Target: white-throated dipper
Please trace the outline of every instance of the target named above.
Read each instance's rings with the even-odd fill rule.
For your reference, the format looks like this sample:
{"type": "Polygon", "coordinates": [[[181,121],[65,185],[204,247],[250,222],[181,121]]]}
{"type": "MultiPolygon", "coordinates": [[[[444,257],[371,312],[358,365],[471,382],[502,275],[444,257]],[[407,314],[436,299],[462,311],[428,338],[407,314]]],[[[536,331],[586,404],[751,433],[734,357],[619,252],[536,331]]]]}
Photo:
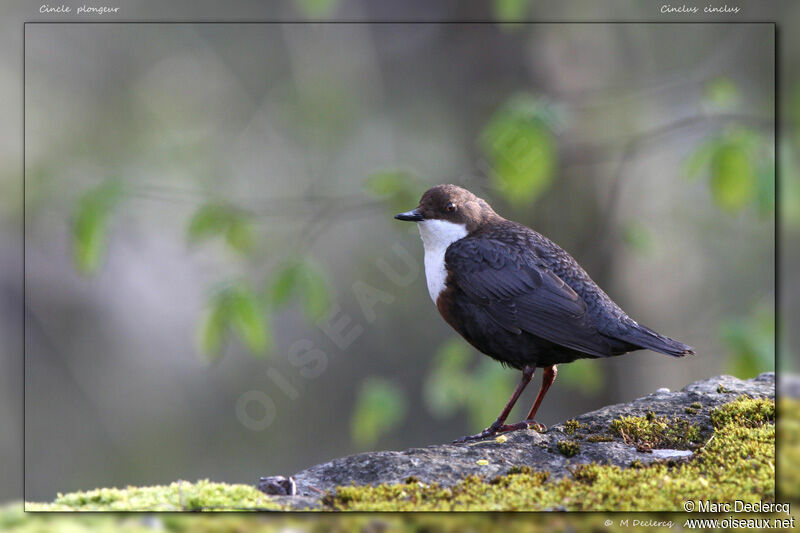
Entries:
{"type": "Polygon", "coordinates": [[[604,358],[647,348],[676,358],[695,353],[692,347],[659,334],[630,318],[589,276],[567,252],[544,236],[522,225],[502,218],[482,199],[463,188],[453,185],[437,185],[424,193],[417,208],[397,215],[396,219],[417,222],[424,247],[425,272],[430,296],[445,321],[478,350],[504,364],[522,371],[522,378],[497,420],[481,433],[461,438],[457,442],[524,428],[535,423],[533,419],[547,391],[556,378],[557,364],[568,363],[581,358],[604,358]],[[518,398],[530,381],[537,367],[543,369],[542,386],[524,423],[506,425],[505,421],[518,398]]]}

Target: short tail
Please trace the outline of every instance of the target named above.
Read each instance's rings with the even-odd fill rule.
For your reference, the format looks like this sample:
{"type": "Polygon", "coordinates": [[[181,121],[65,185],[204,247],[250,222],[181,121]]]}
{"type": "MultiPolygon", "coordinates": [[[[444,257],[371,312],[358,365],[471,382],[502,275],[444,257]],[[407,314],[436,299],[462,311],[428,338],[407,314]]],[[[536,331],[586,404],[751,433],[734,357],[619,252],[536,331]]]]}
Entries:
{"type": "Polygon", "coordinates": [[[646,327],[637,324],[634,328],[625,335],[623,340],[644,349],[649,349],[661,353],[675,357],[682,357],[695,354],[694,348],[688,345],[662,335],[646,327]]]}

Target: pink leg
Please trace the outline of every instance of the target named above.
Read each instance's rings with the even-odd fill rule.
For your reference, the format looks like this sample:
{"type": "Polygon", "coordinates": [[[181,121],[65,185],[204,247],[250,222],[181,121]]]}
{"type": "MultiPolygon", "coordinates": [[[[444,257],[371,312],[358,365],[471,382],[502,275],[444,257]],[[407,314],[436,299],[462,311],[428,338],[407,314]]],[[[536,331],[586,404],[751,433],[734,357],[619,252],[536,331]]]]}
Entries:
{"type": "Polygon", "coordinates": [[[527,416],[526,422],[533,421],[536,414],[548,390],[555,380],[557,375],[557,365],[553,365],[544,369],[542,384],[535,401],[527,416]]]}

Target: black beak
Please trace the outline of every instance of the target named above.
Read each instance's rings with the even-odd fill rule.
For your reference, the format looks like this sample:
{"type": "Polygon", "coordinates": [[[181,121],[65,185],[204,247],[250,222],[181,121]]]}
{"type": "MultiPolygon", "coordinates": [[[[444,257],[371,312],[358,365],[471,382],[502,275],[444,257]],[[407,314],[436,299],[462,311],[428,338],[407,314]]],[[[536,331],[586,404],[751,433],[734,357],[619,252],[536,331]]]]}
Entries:
{"type": "Polygon", "coordinates": [[[416,222],[423,221],[424,217],[415,209],[410,211],[398,214],[394,218],[399,220],[406,221],[412,221],[416,222]]]}

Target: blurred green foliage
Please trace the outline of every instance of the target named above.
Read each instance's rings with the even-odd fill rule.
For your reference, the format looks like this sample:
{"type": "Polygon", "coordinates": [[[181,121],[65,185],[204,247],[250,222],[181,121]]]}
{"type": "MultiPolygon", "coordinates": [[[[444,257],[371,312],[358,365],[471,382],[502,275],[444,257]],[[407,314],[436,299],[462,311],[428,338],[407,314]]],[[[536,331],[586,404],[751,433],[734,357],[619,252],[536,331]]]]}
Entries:
{"type": "Polygon", "coordinates": [[[251,214],[234,206],[216,203],[209,203],[199,208],[192,217],[187,228],[187,238],[191,244],[202,242],[215,238],[222,238],[226,245],[235,251],[245,254],[253,250],[255,240],[251,214]]]}
{"type": "Polygon", "coordinates": [[[605,382],[605,377],[603,367],[595,362],[588,359],[584,359],[575,361],[566,365],[560,365],[558,368],[558,376],[559,382],[575,390],[579,390],[583,394],[591,396],[600,392],[605,382]]]}
{"type": "Polygon", "coordinates": [[[734,81],[726,77],[718,77],[708,82],[705,87],[704,92],[704,97],[706,104],[719,110],[729,109],[735,106],[739,102],[740,98],[739,90],[734,81]]]}
{"type": "Polygon", "coordinates": [[[478,144],[488,158],[492,173],[491,177],[493,184],[508,202],[517,206],[533,202],[550,187],[554,179],[557,162],[556,146],[554,132],[558,117],[553,108],[541,100],[527,94],[518,94],[509,99],[489,120],[479,137],[478,144]]]}
{"type": "Polygon", "coordinates": [[[361,447],[370,447],[383,435],[396,427],[403,421],[407,409],[405,396],[399,388],[391,382],[378,378],[373,377],[365,379],[358,395],[356,405],[351,420],[351,435],[354,442],[361,447]]]}
{"type": "Polygon", "coordinates": [[[295,298],[300,299],[305,317],[312,323],[323,317],[330,307],[331,299],[329,284],[323,271],[307,259],[295,259],[277,270],[269,279],[263,292],[256,291],[249,282],[239,281],[224,284],[210,295],[207,311],[198,329],[198,345],[202,353],[214,361],[221,356],[229,334],[233,333],[254,356],[263,356],[267,354],[272,345],[272,335],[270,312],[286,306],[295,298]]]}
{"type": "Polygon", "coordinates": [[[112,211],[121,199],[123,192],[122,184],[117,181],[108,181],[85,192],[79,199],[73,214],[71,227],[73,259],[77,270],[85,274],[94,273],[100,266],[105,256],[109,235],[109,225],[112,211]]]}
{"type": "Polygon", "coordinates": [[[529,0],[493,0],[492,7],[494,18],[499,21],[519,21],[524,20],[529,8],[529,0]]]}
{"type": "Polygon", "coordinates": [[[630,220],[622,225],[622,237],[625,244],[632,250],[643,255],[650,255],[654,250],[654,244],[652,235],[647,225],[640,221],[636,220],[630,220]]]}
{"type": "MultiPolygon", "coordinates": [[[[733,123],[719,134],[712,137],[698,146],[686,160],[686,174],[689,179],[696,179],[703,176],[707,177],[712,199],[721,210],[736,215],[751,205],[761,217],[772,215],[775,205],[775,174],[774,147],[765,134],[733,123]]],[[[704,104],[710,110],[718,113],[733,110],[740,99],[739,90],[735,82],[728,78],[721,77],[712,80],[706,84],[704,92],[704,104]]]]}
{"type": "Polygon", "coordinates": [[[753,206],[759,215],[766,216],[773,213],[775,200],[774,187],[774,152],[764,135],[740,126],[729,128],[721,134],[706,141],[693,151],[686,163],[686,176],[691,179],[707,176],[712,197],[716,205],[724,211],[733,214],[739,213],[749,206],[753,206]]]}
{"type": "Polygon", "coordinates": [[[773,310],[765,307],[757,307],[746,317],[724,320],[720,326],[719,337],[729,353],[728,362],[728,370],[731,374],[744,379],[750,378],[762,372],[774,370],[775,354],[775,316],[773,310]]]}
{"type": "Polygon", "coordinates": [[[231,332],[237,336],[253,355],[264,355],[272,345],[272,334],[268,318],[256,293],[250,284],[242,281],[237,281],[223,286],[211,295],[209,307],[198,331],[198,342],[200,350],[210,359],[215,360],[221,356],[226,340],[231,332]]]}
{"type": "Polygon", "coordinates": [[[731,212],[740,211],[753,197],[755,190],[755,170],[750,159],[741,146],[734,144],[723,144],[715,149],[711,162],[711,189],[714,199],[721,209],[731,212]]]}
{"type": "Polygon", "coordinates": [[[267,293],[272,306],[278,308],[285,306],[294,298],[300,298],[305,316],[312,323],[324,317],[330,308],[331,300],[331,294],[330,287],[324,272],[309,260],[299,259],[288,263],[276,272],[268,282],[267,293]]]}

